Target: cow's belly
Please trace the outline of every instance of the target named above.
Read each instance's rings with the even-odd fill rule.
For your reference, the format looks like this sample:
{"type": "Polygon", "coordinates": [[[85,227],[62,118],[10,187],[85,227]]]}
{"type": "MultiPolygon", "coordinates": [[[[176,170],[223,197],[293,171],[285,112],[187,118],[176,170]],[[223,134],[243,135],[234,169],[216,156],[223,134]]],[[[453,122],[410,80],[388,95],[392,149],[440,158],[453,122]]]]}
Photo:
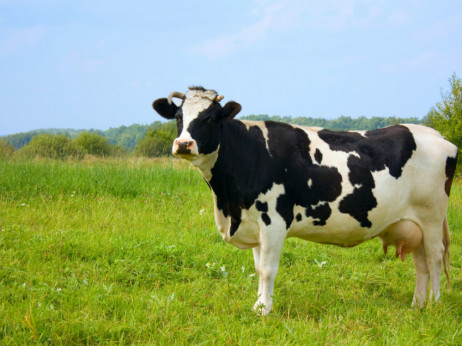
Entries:
{"type": "MultiPolygon", "coordinates": [[[[300,221],[294,220],[289,231],[288,236],[293,237],[297,237],[314,242],[337,245],[347,247],[351,247],[376,237],[392,224],[400,220],[410,220],[418,223],[413,212],[412,206],[409,204],[407,188],[402,182],[388,176],[385,172],[373,174],[378,186],[373,190],[373,194],[376,199],[377,206],[367,212],[367,219],[370,221],[371,227],[363,227],[358,220],[351,215],[346,213],[342,213],[339,209],[339,203],[343,198],[351,192],[348,188],[344,188],[344,192],[336,201],[329,203],[332,213],[326,221],[326,225],[318,226],[314,224],[315,219],[303,216],[300,221]]],[[[304,215],[304,208],[295,205],[294,211],[294,215],[304,215]]]]}
{"type": "Polygon", "coordinates": [[[297,237],[306,240],[318,243],[329,244],[345,247],[352,247],[375,237],[380,234],[381,230],[360,227],[357,222],[353,222],[350,224],[343,224],[342,226],[330,227],[327,225],[318,227],[314,227],[311,220],[306,220],[297,223],[297,225],[293,226],[289,232],[287,237],[297,237]]]}

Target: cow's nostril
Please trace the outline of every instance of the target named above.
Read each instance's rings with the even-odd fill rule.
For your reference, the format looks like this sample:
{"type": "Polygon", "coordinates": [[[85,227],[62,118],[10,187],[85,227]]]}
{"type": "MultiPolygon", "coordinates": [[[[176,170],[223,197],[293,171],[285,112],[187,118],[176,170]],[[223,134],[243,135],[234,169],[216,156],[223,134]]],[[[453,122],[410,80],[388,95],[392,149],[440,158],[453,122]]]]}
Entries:
{"type": "Polygon", "coordinates": [[[191,154],[191,150],[194,145],[194,141],[190,140],[180,140],[176,139],[174,143],[176,148],[175,153],[178,154],[191,154]]]}

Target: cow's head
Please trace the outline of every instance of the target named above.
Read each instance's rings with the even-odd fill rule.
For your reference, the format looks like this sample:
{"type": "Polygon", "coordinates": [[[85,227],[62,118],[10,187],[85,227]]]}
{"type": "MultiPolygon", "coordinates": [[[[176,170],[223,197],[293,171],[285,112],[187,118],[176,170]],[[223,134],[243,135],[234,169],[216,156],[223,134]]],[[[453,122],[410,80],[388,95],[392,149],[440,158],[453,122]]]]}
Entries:
{"type": "Polygon", "coordinates": [[[178,92],[173,92],[166,98],[157,99],[153,104],[153,108],[163,117],[167,119],[177,119],[178,136],[174,141],[172,149],[172,154],[186,158],[191,158],[201,155],[209,154],[217,150],[220,140],[221,124],[225,121],[233,119],[242,108],[238,103],[231,101],[222,107],[220,103],[223,97],[213,90],[207,90],[202,87],[190,87],[186,94],[178,92]],[[182,100],[179,107],[172,102],[172,98],[177,98],[182,100]]]}

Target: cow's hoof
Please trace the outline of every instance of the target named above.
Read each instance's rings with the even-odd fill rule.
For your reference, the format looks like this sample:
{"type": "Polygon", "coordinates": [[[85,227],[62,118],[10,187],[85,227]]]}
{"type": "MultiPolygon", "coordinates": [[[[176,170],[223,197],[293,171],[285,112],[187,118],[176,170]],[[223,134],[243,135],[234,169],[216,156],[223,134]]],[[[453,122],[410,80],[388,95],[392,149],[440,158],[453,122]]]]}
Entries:
{"type": "Polygon", "coordinates": [[[261,316],[265,316],[269,314],[271,310],[271,304],[266,304],[259,300],[258,299],[253,308],[253,309],[257,314],[261,316]]]}

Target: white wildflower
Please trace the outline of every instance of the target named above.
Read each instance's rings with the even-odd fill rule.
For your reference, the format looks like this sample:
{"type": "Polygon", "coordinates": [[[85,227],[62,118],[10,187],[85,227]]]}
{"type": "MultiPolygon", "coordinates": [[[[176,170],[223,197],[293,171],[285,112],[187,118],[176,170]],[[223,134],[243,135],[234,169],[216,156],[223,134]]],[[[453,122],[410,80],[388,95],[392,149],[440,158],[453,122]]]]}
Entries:
{"type": "Polygon", "coordinates": [[[226,278],[228,276],[228,272],[226,270],[225,265],[221,266],[220,268],[222,276],[226,278]]]}
{"type": "Polygon", "coordinates": [[[206,209],[201,209],[199,212],[200,215],[202,215],[205,210],[206,209]]]}
{"type": "Polygon", "coordinates": [[[327,265],[327,261],[318,262],[315,258],[314,262],[315,261],[319,268],[322,268],[326,263],[327,265]]]}

